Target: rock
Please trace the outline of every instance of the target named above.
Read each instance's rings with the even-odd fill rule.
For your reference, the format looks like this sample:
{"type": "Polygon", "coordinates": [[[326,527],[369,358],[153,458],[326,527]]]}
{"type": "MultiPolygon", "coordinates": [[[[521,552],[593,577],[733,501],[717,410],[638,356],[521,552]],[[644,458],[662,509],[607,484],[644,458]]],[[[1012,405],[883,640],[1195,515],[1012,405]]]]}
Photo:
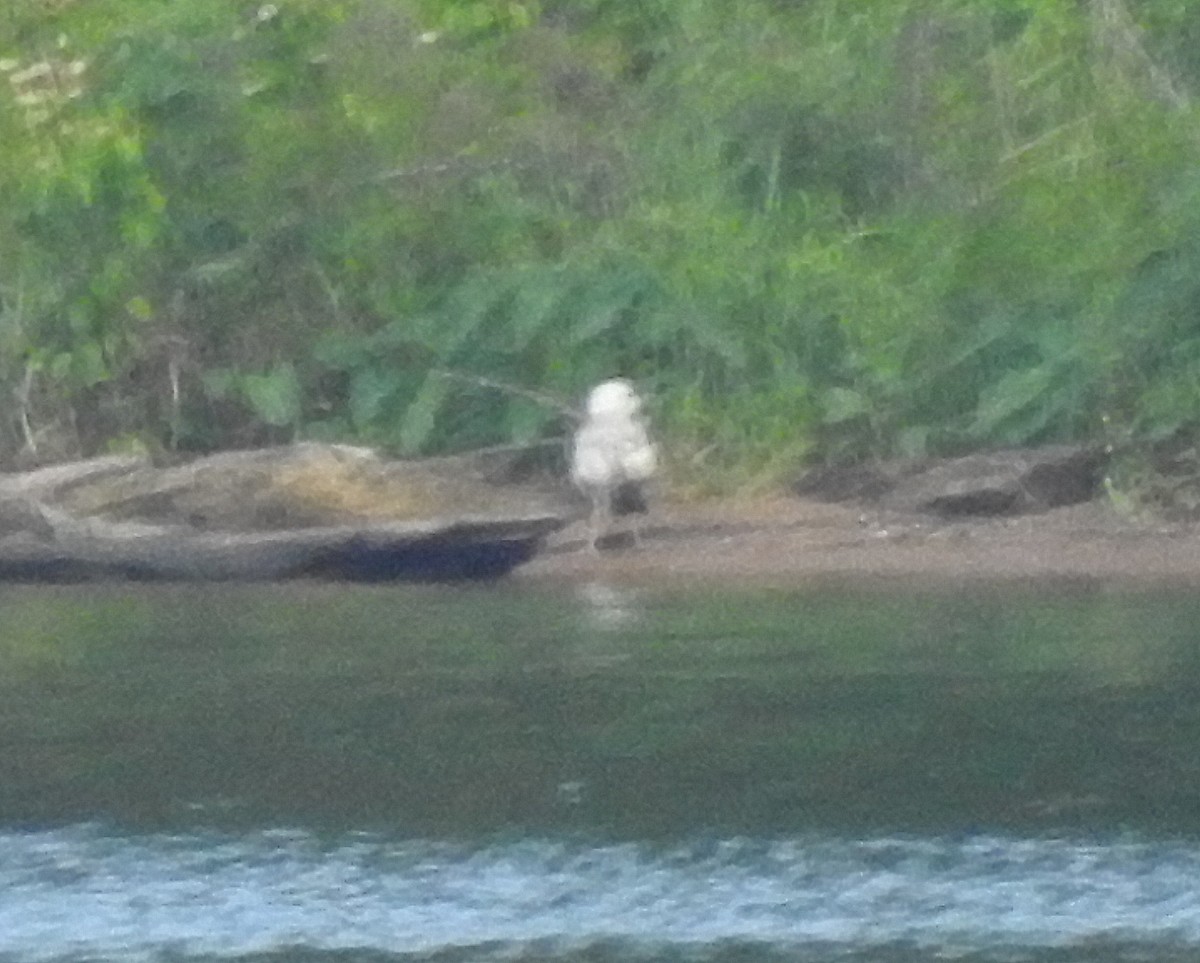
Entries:
{"type": "Polygon", "coordinates": [[[1102,448],[1059,445],[1028,449],[1013,449],[920,463],[908,462],[839,469],[825,469],[805,477],[793,487],[797,493],[813,495],[830,500],[861,499],[893,511],[932,514],[945,517],[1013,515],[1087,501],[1098,493],[1108,456],[1102,448]]]}

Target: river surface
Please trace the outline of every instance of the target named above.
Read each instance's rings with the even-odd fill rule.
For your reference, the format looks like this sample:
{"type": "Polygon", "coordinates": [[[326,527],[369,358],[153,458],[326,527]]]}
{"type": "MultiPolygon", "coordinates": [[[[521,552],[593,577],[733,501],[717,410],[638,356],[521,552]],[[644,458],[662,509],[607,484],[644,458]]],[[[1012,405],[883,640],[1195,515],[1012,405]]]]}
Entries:
{"type": "Polygon", "coordinates": [[[534,585],[518,581],[487,587],[7,588],[0,602],[0,963],[35,961],[654,961],[1046,961],[1200,960],[1200,596],[1190,592],[1074,583],[940,586],[901,582],[778,589],[534,585]]]}

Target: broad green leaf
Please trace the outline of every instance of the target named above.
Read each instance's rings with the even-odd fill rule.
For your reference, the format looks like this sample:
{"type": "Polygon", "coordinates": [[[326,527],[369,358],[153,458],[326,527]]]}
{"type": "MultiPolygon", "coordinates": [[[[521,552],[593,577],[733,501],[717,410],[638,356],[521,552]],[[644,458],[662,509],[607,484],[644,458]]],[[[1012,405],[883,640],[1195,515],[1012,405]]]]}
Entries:
{"type": "Polygon", "coordinates": [[[243,375],[241,379],[242,391],[255,415],[267,424],[279,427],[296,424],[299,420],[301,412],[301,386],[296,370],[289,362],[275,366],[271,371],[261,375],[251,374],[243,375]]]}
{"type": "Polygon", "coordinates": [[[508,327],[511,332],[511,349],[518,352],[524,349],[530,342],[547,328],[560,321],[559,305],[564,292],[563,278],[560,272],[552,270],[528,272],[519,281],[509,309],[508,327]]]}
{"type": "Polygon", "coordinates": [[[358,430],[364,431],[376,423],[382,416],[391,412],[398,397],[407,387],[407,381],[393,370],[377,366],[359,368],[353,373],[350,384],[349,407],[351,421],[358,430]]]}
{"type": "Polygon", "coordinates": [[[839,424],[868,414],[870,410],[867,400],[860,392],[842,387],[834,387],[825,392],[823,396],[824,408],[824,416],[823,421],[827,424],[839,424]]]}
{"type": "Polygon", "coordinates": [[[110,373],[101,345],[93,341],[87,341],[77,346],[71,353],[71,361],[70,370],[72,379],[78,384],[89,388],[110,378],[110,373]]]}
{"type": "Polygon", "coordinates": [[[923,425],[903,429],[898,436],[896,447],[898,454],[906,458],[921,458],[928,454],[930,430],[928,426],[923,425]]]}
{"type": "Polygon", "coordinates": [[[510,439],[517,443],[526,443],[538,438],[547,426],[561,418],[557,412],[549,411],[546,407],[519,401],[513,401],[507,406],[505,424],[510,439]]]}
{"type": "Polygon", "coordinates": [[[153,308],[148,300],[144,297],[139,295],[132,298],[126,303],[126,308],[130,315],[140,321],[146,321],[152,318],[154,314],[153,308]]]}
{"type": "Polygon", "coordinates": [[[224,281],[235,279],[239,275],[243,274],[249,267],[249,260],[245,255],[236,253],[223,257],[194,264],[188,272],[189,278],[203,285],[214,285],[224,281]]]}
{"type": "Polygon", "coordinates": [[[349,371],[374,359],[371,339],[360,334],[347,334],[339,331],[323,335],[312,347],[312,358],[325,367],[340,371],[349,371]]]}
{"type": "Polygon", "coordinates": [[[207,395],[214,400],[219,401],[227,400],[237,389],[239,382],[239,376],[232,368],[216,368],[205,371],[201,376],[201,383],[207,395]]]}
{"type": "Polygon", "coordinates": [[[419,452],[433,434],[438,414],[447,397],[450,386],[448,380],[435,374],[430,374],[427,378],[406,410],[398,434],[400,446],[405,453],[412,454],[419,452]]]}
{"type": "Polygon", "coordinates": [[[1039,403],[1045,403],[1049,390],[1054,386],[1058,366],[1053,363],[1044,363],[1031,368],[1009,372],[987,391],[982,396],[969,431],[976,438],[986,438],[1000,428],[1005,421],[1039,403]]]}
{"type": "Polygon", "coordinates": [[[621,272],[612,276],[604,277],[585,287],[565,306],[569,313],[570,334],[569,341],[570,345],[579,345],[605,334],[621,321],[623,313],[631,308],[637,300],[647,292],[647,285],[644,279],[629,272],[621,272]]]}
{"type": "Polygon", "coordinates": [[[71,374],[74,363],[74,358],[72,353],[68,352],[61,352],[54,355],[50,360],[48,371],[52,378],[59,380],[66,380],[71,374]]]}

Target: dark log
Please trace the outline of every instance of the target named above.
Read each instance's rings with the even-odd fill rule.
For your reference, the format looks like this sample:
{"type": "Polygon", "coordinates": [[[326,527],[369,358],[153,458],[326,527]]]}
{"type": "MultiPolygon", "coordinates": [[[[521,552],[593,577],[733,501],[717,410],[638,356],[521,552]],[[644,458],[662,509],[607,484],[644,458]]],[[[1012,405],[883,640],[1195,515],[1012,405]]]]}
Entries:
{"type": "Polygon", "coordinates": [[[308,578],[369,582],[392,581],[456,581],[497,578],[533,556],[546,536],[566,523],[558,515],[507,519],[457,519],[375,525],[367,527],[343,526],[251,533],[196,532],[185,526],[157,526],[87,520],[69,534],[60,528],[53,543],[24,537],[0,540],[0,580],[64,582],[117,579],[139,581],[267,581],[308,578]]]}

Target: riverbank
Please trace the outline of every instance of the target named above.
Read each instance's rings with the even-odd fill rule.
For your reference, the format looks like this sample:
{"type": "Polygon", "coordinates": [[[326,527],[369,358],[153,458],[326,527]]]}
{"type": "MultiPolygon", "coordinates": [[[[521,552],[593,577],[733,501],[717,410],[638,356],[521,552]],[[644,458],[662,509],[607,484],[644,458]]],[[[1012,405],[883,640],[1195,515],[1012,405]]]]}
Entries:
{"type": "Polygon", "coordinates": [[[998,452],[910,464],[885,464],[809,476],[770,496],[711,499],[673,496],[665,480],[642,521],[639,544],[619,530],[598,553],[588,547],[587,505],[557,472],[517,478],[511,458],[477,454],[419,461],[391,461],[365,449],[307,443],[275,449],[219,453],[179,465],[154,466],[145,459],[110,457],[0,477],[0,579],[71,581],[93,578],[259,581],[306,577],[372,581],[492,578],[513,569],[516,578],[629,581],[672,579],[790,583],[827,577],[921,577],[939,580],[969,578],[1036,580],[1044,578],[1200,580],[1200,524],[1168,522],[1119,510],[1101,482],[1102,463],[1088,450],[1063,447],[998,452]]]}
{"type": "Polygon", "coordinates": [[[783,495],[751,501],[725,500],[686,505],[660,505],[643,526],[640,547],[623,538],[620,544],[594,553],[587,548],[585,524],[576,524],[551,537],[545,550],[518,571],[515,577],[537,579],[583,579],[596,577],[633,583],[644,579],[731,580],[789,583],[831,577],[1036,580],[1045,579],[1188,581],[1200,579],[1200,530],[1195,525],[1126,518],[1105,499],[1012,517],[946,520],[924,515],[893,513],[861,504],[830,504],[810,499],[783,495]]]}

